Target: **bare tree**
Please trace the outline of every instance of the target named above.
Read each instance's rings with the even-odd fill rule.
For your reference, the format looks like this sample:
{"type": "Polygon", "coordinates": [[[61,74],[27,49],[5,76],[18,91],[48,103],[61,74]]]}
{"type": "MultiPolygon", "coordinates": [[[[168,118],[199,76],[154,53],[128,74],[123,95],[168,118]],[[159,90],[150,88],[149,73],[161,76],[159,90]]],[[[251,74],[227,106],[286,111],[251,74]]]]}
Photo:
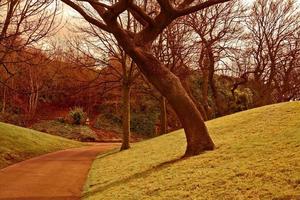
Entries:
{"type": "Polygon", "coordinates": [[[280,56],[281,58],[278,64],[278,71],[274,80],[274,84],[276,92],[275,93],[275,102],[281,102],[293,100],[299,97],[300,93],[299,89],[300,89],[300,60],[300,32],[294,32],[289,38],[286,42],[284,49],[280,56]]]}
{"type": "Polygon", "coordinates": [[[5,67],[6,57],[9,53],[14,52],[20,51],[26,47],[32,46],[37,43],[42,39],[49,35],[57,26],[55,24],[55,19],[58,12],[59,6],[53,6],[54,0],[44,0],[40,1],[30,0],[13,0],[11,1],[5,1],[1,2],[0,6],[1,10],[0,17],[0,61],[4,68],[5,67]]]}
{"type": "MultiPolygon", "coordinates": [[[[188,66],[192,65],[193,57],[193,43],[190,42],[191,35],[190,28],[183,24],[184,18],[182,18],[175,21],[166,28],[158,37],[153,44],[153,52],[158,59],[173,73],[178,76],[182,84],[192,98],[191,94],[188,87],[187,80],[190,74],[190,69],[188,66]]],[[[161,129],[160,127],[161,134],[167,133],[167,104],[166,99],[162,94],[159,98],[161,114],[160,116],[161,120],[161,129]]],[[[206,120],[205,113],[201,113],[206,120]]]]}
{"type": "MultiPolygon", "coordinates": [[[[249,31],[247,35],[246,51],[248,52],[251,58],[250,63],[251,69],[249,69],[251,76],[248,82],[250,88],[252,88],[256,105],[260,106],[272,103],[276,101],[275,93],[278,93],[276,87],[281,90],[288,85],[286,81],[290,81],[291,75],[297,71],[292,70],[296,65],[296,59],[299,55],[299,46],[296,41],[298,36],[295,37],[295,32],[297,35],[300,27],[299,24],[299,10],[294,1],[282,1],[278,0],[274,1],[268,0],[258,0],[253,5],[250,15],[247,20],[247,27],[249,31]]],[[[292,88],[292,86],[288,86],[288,88],[292,88]]]]}
{"type": "MultiPolygon", "coordinates": [[[[138,78],[140,74],[135,63],[123,49],[119,47],[114,38],[113,35],[106,32],[100,29],[96,29],[93,26],[83,27],[82,26],[77,28],[82,34],[80,41],[82,47],[79,47],[81,52],[97,61],[100,66],[104,68],[100,73],[102,73],[101,77],[109,81],[115,80],[121,83],[117,85],[122,89],[122,116],[123,138],[122,143],[121,150],[125,150],[130,148],[130,110],[131,94],[132,88],[136,79],[138,78]],[[105,75],[110,72],[109,76],[105,75]]],[[[135,32],[138,28],[137,22],[131,16],[129,13],[125,13],[119,20],[121,26],[125,29],[129,31],[135,32]]]]}
{"type": "Polygon", "coordinates": [[[178,78],[155,57],[151,51],[151,47],[153,42],[164,29],[177,18],[200,10],[219,3],[225,2],[228,0],[209,0],[201,3],[197,3],[193,1],[187,0],[180,2],[163,1],[159,0],[157,2],[160,9],[149,13],[132,1],[125,0],[121,0],[113,4],[107,4],[99,1],[89,0],[83,1],[61,0],[80,13],[89,23],[114,35],[119,44],[124,50],[131,57],[148,80],[152,84],[164,95],[177,114],[184,128],[187,140],[187,148],[184,156],[189,156],[196,155],[205,150],[212,150],[214,146],[200,113],[180,82],[178,78]],[[117,20],[119,15],[128,10],[143,26],[142,30],[136,33],[122,29],[117,20]],[[86,9],[87,5],[90,8],[86,9]],[[95,14],[91,11],[92,8],[95,14]]]}
{"type": "Polygon", "coordinates": [[[217,115],[224,115],[224,109],[222,105],[222,101],[216,85],[214,77],[215,73],[224,70],[223,58],[227,56],[228,51],[233,48],[236,39],[242,32],[243,27],[241,26],[242,16],[245,11],[239,0],[235,0],[224,4],[220,4],[190,15],[186,23],[193,28],[199,39],[198,43],[199,49],[199,68],[203,75],[203,81],[202,94],[203,104],[208,118],[211,118],[211,109],[208,103],[208,91],[211,90],[214,99],[217,115]]]}
{"type": "Polygon", "coordinates": [[[48,36],[57,27],[55,24],[55,20],[59,7],[57,6],[53,6],[54,0],[44,0],[40,1],[32,0],[5,0],[0,2],[0,66],[5,69],[6,73],[0,81],[3,86],[3,91],[2,112],[5,112],[5,108],[9,85],[7,84],[12,84],[13,80],[13,76],[19,73],[19,69],[16,67],[18,63],[23,63],[27,65],[30,63],[36,63],[35,56],[35,45],[41,42],[41,40],[48,36]]]}

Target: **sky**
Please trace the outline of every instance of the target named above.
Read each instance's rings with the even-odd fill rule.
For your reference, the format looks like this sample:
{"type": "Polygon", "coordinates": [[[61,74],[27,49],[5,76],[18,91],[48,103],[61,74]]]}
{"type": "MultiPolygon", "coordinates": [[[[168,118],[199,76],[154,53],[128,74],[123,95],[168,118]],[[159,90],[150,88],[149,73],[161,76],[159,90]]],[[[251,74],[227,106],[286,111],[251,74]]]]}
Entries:
{"type": "MultiPolygon", "coordinates": [[[[64,4],[62,4],[63,6],[63,12],[65,20],[67,21],[71,20],[68,18],[72,18],[79,15],[78,14],[78,13],[68,6],[64,4]]],[[[249,4],[255,0],[242,0],[248,4],[249,2],[249,4]]]]}
{"type": "MultiPolygon", "coordinates": [[[[64,17],[63,18],[65,22],[64,24],[65,26],[59,31],[57,35],[60,37],[60,36],[64,35],[68,34],[66,35],[72,34],[72,31],[69,31],[67,27],[71,27],[72,26],[72,22],[74,18],[79,16],[78,13],[68,6],[64,4],[63,5],[63,13],[64,17]]],[[[244,2],[249,5],[250,4],[256,0],[241,0],[244,2]]],[[[299,4],[300,6],[300,0],[296,0],[299,4]]],[[[286,0],[281,0],[284,1],[288,1],[286,0]]]]}
{"type": "MultiPolygon", "coordinates": [[[[78,16],[77,12],[72,9],[68,6],[63,4],[64,13],[65,19],[71,18],[75,16],[78,16]]],[[[248,4],[248,5],[255,1],[256,0],[241,0],[244,2],[248,4]]],[[[299,3],[300,6],[300,4],[300,0],[297,0],[295,1],[299,3]]],[[[284,1],[288,1],[286,0],[281,0],[284,1]]]]}
{"type": "MultiPolygon", "coordinates": [[[[65,16],[69,16],[73,17],[71,16],[76,16],[77,14],[77,12],[72,9],[68,6],[67,5],[63,5],[64,10],[64,14],[65,16]]],[[[241,0],[244,2],[248,4],[250,4],[256,0],[241,0]]],[[[295,1],[299,3],[300,6],[300,1],[300,0],[297,0],[295,1]]],[[[286,0],[281,0],[284,1],[288,1],[286,0]]]]}

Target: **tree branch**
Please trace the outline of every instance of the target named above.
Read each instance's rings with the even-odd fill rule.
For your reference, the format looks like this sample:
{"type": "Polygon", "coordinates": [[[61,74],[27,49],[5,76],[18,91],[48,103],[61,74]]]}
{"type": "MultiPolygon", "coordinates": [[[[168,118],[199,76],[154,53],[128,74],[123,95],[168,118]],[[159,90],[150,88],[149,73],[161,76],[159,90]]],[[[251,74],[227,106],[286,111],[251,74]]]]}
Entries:
{"type": "Polygon", "coordinates": [[[194,1],[188,0],[186,0],[181,4],[177,10],[176,15],[178,17],[190,14],[209,7],[217,4],[227,2],[232,0],[209,0],[202,3],[198,4],[194,6],[188,7],[187,6],[191,4],[194,1]],[[182,9],[179,8],[182,7],[182,9]]]}
{"type": "Polygon", "coordinates": [[[111,32],[110,28],[105,24],[96,19],[88,14],[86,14],[88,13],[81,8],[81,7],[70,0],[62,0],[62,2],[63,2],[75,10],[86,20],[90,23],[108,32],[111,32]]]}
{"type": "Polygon", "coordinates": [[[108,5],[94,0],[77,0],[79,1],[88,2],[88,3],[101,6],[107,9],[111,9],[111,6],[108,5]]]}
{"type": "Polygon", "coordinates": [[[171,4],[169,0],[157,0],[157,1],[159,4],[161,8],[161,9],[163,12],[167,12],[169,14],[173,14],[175,10],[171,4]]]}
{"type": "Polygon", "coordinates": [[[154,21],[151,17],[146,14],[144,10],[143,10],[138,6],[133,3],[130,6],[129,11],[136,19],[137,20],[144,26],[149,25],[149,26],[153,26],[155,22],[154,21]]]}

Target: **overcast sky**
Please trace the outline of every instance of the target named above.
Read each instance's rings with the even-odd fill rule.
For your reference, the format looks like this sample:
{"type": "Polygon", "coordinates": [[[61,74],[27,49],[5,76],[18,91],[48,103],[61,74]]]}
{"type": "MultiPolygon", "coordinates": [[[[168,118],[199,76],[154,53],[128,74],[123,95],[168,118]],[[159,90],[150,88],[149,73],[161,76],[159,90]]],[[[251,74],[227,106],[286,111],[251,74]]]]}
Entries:
{"type": "MultiPolygon", "coordinates": [[[[64,14],[67,16],[73,16],[77,14],[76,11],[72,10],[74,9],[68,8],[70,7],[65,5],[63,6],[64,8],[64,14]]],[[[248,4],[252,3],[252,2],[256,0],[241,0],[248,4]]],[[[300,0],[296,0],[297,1],[300,5],[300,0]]],[[[288,1],[286,0],[281,0],[284,1],[288,1]]]]}
{"type": "MultiPolygon", "coordinates": [[[[68,7],[70,6],[63,5],[64,9],[64,15],[67,16],[73,16],[75,15],[76,17],[77,13],[77,12],[70,8],[68,7]]],[[[256,0],[243,0],[245,3],[249,4],[253,2],[254,1],[256,0]]],[[[300,6],[300,0],[296,0],[299,4],[300,6]]],[[[286,0],[281,0],[284,1],[288,1],[286,0]]]]}
{"type": "MultiPolygon", "coordinates": [[[[79,16],[76,11],[75,11],[68,6],[67,5],[63,5],[63,7],[64,13],[63,11],[65,24],[64,28],[61,29],[61,31],[59,31],[58,36],[61,36],[67,34],[65,33],[70,34],[71,34],[70,31],[68,31],[66,27],[71,26],[72,24],[73,19],[72,21],[72,19],[77,16],[79,16]]],[[[250,4],[254,1],[256,0],[242,0],[249,5],[250,4]]],[[[300,6],[300,0],[296,0],[299,4],[300,6]]],[[[284,1],[288,1],[286,0],[281,0],[284,1]]]]}

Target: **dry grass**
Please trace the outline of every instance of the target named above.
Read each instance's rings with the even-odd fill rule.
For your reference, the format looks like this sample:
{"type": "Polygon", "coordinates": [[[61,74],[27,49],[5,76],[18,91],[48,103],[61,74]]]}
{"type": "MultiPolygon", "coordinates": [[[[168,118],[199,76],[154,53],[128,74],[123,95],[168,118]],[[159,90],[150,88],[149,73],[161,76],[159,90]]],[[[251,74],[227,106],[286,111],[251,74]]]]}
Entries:
{"type": "Polygon", "coordinates": [[[120,153],[112,152],[99,156],[94,163],[90,172],[82,199],[128,200],[153,199],[153,200],[214,199],[300,199],[300,102],[293,102],[273,105],[247,111],[209,121],[207,124],[211,134],[217,146],[216,150],[183,160],[179,160],[185,149],[185,138],[182,130],[153,139],[135,144],[132,149],[120,153]]]}

